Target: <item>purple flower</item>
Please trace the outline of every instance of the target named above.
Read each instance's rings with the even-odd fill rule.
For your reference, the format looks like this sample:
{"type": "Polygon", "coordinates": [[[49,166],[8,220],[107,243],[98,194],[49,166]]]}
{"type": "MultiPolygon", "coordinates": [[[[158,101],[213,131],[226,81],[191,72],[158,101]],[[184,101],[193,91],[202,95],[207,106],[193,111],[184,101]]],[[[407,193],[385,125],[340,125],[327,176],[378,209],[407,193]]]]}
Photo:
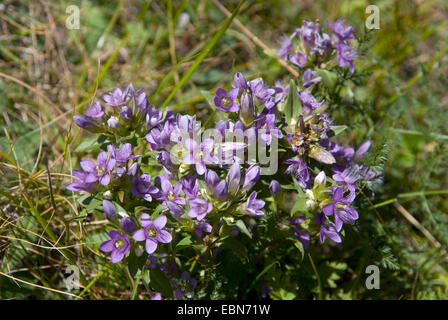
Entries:
{"type": "Polygon", "coordinates": [[[103,200],[102,205],[105,213],[109,219],[114,220],[116,216],[115,210],[114,206],[112,202],[108,200],[103,200]]]}
{"type": "Polygon", "coordinates": [[[338,232],[333,224],[329,222],[324,214],[320,213],[316,215],[316,221],[317,223],[320,227],[320,240],[322,244],[325,242],[326,237],[330,238],[332,240],[337,243],[340,243],[342,240],[338,232]]]}
{"type": "Polygon", "coordinates": [[[261,171],[260,167],[254,164],[253,163],[245,172],[245,174],[242,188],[242,192],[244,193],[250,190],[256,183],[259,179],[260,177],[261,171]]]}
{"type": "Polygon", "coordinates": [[[240,118],[243,123],[248,126],[251,124],[255,117],[255,111],[253,99],[252,95],[246,92],[243,92],[240,99],[241,108],[240,111],[240,118]]]}
{"type": "Polygon", "coordinates": [[[92,185],[93,187],[94,182],[86,182],[87,176],[88,178],[89,173],[79,170],[73,170],[73,175],[75,176],[76,180],[73,182],[67,185],[66,188],[67,189],[71,191],[91,191],[92,185]]]}
{"type": "Polygon", "coordinates": [[[135,241],[145,241],[145,249],[148,254],[152,254],[157,248],[158,242],[164,243],[168,243],[172,241],[172,237],[170,233],[162,228],[165,227],[167,220],[166,216],[158,216],[153,222],[148,214],[142,214],[140,218],[141,224],[143,228],[135,231],[132,237],[135,241]]]}
{"type": "Polygon", "coordinates": [[[136,108],[141,110],[144,111],[148,108],[149,104],[146,94],[143,92],[135,98],[135,104],[136,108]]]}
{"type": "Polygon", "coordinates": [[[163,113],[160,111],[154,108],[150,107],[147,111],[145,120],[147,125],[151,127],[154,127],[162,123],[163,113]]]}
{"type": "Polygon", "coordinates": [[[302,108],[304,116],[305,115],[309,115],[312,111],[321,107],[324,102],[324,100],[320,101],[322,102],[317,102],[317,101],[313,95],[307,90],[300,92],[298,88],[297,93],[297,94],[299,98],[302,103],[302,108]]]}
{"type": "Polygon", "coordinates": [[[209,233],[212,231],[212,227],[206,220],[202,220],[195,224],[194,229],[195,234],[200,238],[202,238],[203,231],[204,232],[209,233]]]}
{"type": "Polygon", "coordinates": [[[111,159],[109,154],[105,152],[100,152],[97,157],[97,164],[89,160],[81,160],[80,164],[82,168],[85,172],[89,173],[85,180],[88,184],[99,180],[100,183],[105,186],[109,184],[110,180],[110,172],[114,167],[116,163],[115,159],[111,159]]]}
{"type": "Polygon", "coordinates": [[[166,171],[171,172],[169,171],[173,166],[173,164],[171,160],[170,153],[164,150],[161,150],[157,155],[157,162],[158,160],[160,164],[162,164],[166,171]]]}
{"type": "Polygon", "coordinates": [[[109,128],[114,129],[118,126],[119,120],[117,117],[113,116],[112,116],[107,120],[107,124],[109,128]]]}
{"type": "Polygon", "coordinates": [[[278,55],[282,57],[286,60],[288,60],[289,55],[292,49],[292,41],[300,30],[298,27],[291,35],[290,37],[284,36],[283,37],[280,47],[277,53],[278,55]]]}
{"type": "Polygon", "coordinates": [[[308,63],[308,60],[307,55],[300,52],[296,52],[298,53],[294,55],[290,55],[289,60],[294,64],[302,68],[308,63]]]}
{"type": "Polygon", "coordinates": [[[152,300],[162,300],[162,296],[161,293],[157,292],[149,299],[152,300]]]}
{"type": "Polygon", "coordinates": [[[98,123],[91,118],[83,115],[76,115],[78,116],[74,116],[73,119],[76,124],[83,129],[93,132],[95,132],[99,131],[100,127],[99,127],[98,123]]]}
{"type": "Polygon", "coordinates": [[[239,190],[240,183],[241,177],[241,172],[240,167],[238,163],[234,163],[230,168],[229,170],[226,178],[228,186],[228,191],[229,195],[233,196],[236,195],[239,190]]]}
{"type": "Polygon", "coordinates": [[[304,43],[307,47],[313,47],[315,46],[315,42],[317,35],[319,32],[319,28],[316,24],[312,22],[307,19],[304,19],[302,23],[299,34],[304,43]]]}
{"type": "Polygon", "coordinates": [[[132,150],[132,146],[130,143],[126,143],[121,146],[119,150],[114,146],[112,145],[108,145],[107,147],[109,155],[110,153],[111,158],[116,160],[119,163],[125,163],[129,160],[141,157],[138,155],[131,156],[132,150]]]}
{"type": "Polygon", "coordinates": [[[287,134],[287,140],[289,141],[294,152],[297,152],[301,146],[305,143],[304,137],[301,135],[294,133],[292,134],[287,134]]]}
{"type": "Polygon", "coordinates": [[[268,86],[264,84],[264,82],[262,78],[257,78],[248,82],[248,85],[253,95],[261,101],[263,101],[275,94],[276,91],[268,86]]]}
{"type": "Polygon", "coordinates": [[[104,242],[100,245],[100,250],[107,253],[111,252],[110,258],[113,263],[117,263],[121,261],[130,249],[130,241],[127,235],[122,234],[115,230],[110,230],[108,234],[111,239],[104,242]]]}
{"type": "Polygon", "coordinates": [[[239,104],[235,101],[238,95],[239,89],[237,88],[231,89],[228,94],[225,89],[221,88],[217,88],[216,95],[214,99],[214,102],[218,110],[225,112],[238,112],[239,108],[239,104]]]}
{"type": "Polygon", "coordinates": [[[342,19],[337,19],[334,24],[331,24],[328,20],[327,23],[333,31],[334,32],[332,37],[335,43],[347,41],[345,40],[349,39],[353,39],[354,37],[353,32],[353,28],[352,26],[348,26],[346,25],[344,20],[342,19]]]}
{"type": "Polygon", "coordinates": [[[136,223],[134,222],[132,218],[128,217],[125,217],[121,219],[120,224],[121,229],[125,231],[126,233],[130,233],[134,232],[137,227],[136,223]]]}
{"type": "Polygon", "coordinates": [[[310,51],[311,54],[314,55],[317,53],[321,55],[324,55],[331,52],[332,50],[331,39],[329,35],[325,33],[321,34],[317,33],[316,36],[315,41],[315,45],[310,51]]]}
{"type": "Polygon", "coordinates": [[[183,157],[183,163],[188,164],[195,164],[196,172],[200,175],[204,174],[206,170],[206,164],[217,164],[219,161],[215,154],[213,152],[214,147],[214,143],[213,139],[205,139],[199,146],[196,141],[192,139],[188,139],[185,143],[186,148],[188,153],[183,157]]]}
{"type": "Polygon", "coordinates": [[[344,43],[340,43],[342,44],[336,44],[336,47],[338,55],[338,63],[339,67],[343,68],[344,66],[348,65],[349,71],[354,74],[354,69],[353,60],[355,60],[358,56],[358,55],[355,49],[344,43]]]}
{"type": "Polygon", "coordinates": [[[174,187],[172,185],[168,177],[164,176],[159,176],[158,178],[160,182],[162,193],[162,197],[163,203],[161,204],[167,205],[167,202],[173,202],[179,205],[185,205],[186,203],[186,199],[180,196],[180,192],[182,191],[182,183],[180,182],[176,183],[174,187]]]}
{"type": "Polygon", "coordinates": [[[189,210],[187,214],[187,215],[192,218],[196,218],[199,222],[200,221],[205,218],[206,215],[212,211],[213,207],[213,205],[205,200],[201,198],[197,198],[193,199],[187,200],[191,208],[189,210]]]}
{"type": "Polygon", "coordinates": [[[199,185],[196,177],[194,176],[183,176],[181,180],[183,187],[183,192],[190,198],[196,198],[199,192],[199,185]]]}
{"type": "Polygon", "coordinates": [[[104,95],[103,98],[104,101],[108,106],[117,107],[121,106],[125,104],[127,100],[127,92],[122,93],[124,92],[119,88],[115,88],[112,92],[109,93],[104,95]]]}
{"type": "Polygon", "coordinates": [[[273,136],[278,139],[282,139],[283,135],[280,129],[279,130],[275,123],[276,119],[275,114],[270,113],[265,115],[262,120],[258,123],[257,124],[258,129],[262,129],[258,131],[261,131],[260,137],[268,146],[271,144],[272,140],[272,136],[273,136]]]}
{"type": "Polygon", "coordinates": [[[163,126],[163,128],[154,128],[145,136],[146,140],[150,143],[150,145],[153,150],[157,150],[165,147],[169,145],[171,141],[171,133],[173,132],[174,128],[170,122],[166,121],[163,126]]]}
{"type": "Polygon", "coordinates": [[[142,174],[139,178],[137,177],[135,178],[131,191],[133,195],[142,197],[147,201],[152,201],[152,197],[156,197],[160,194],[159,189],[151,184],[151,176],[148,174],[142,174]]]}
{"type": "Polygon", "coordinates": [[[244,206],[245,209],[248,214],[252,216],[259,216],[264,215],[264,213],[261,209],[264,207],[265,203],[263,200],[256,199],[257,195],[257,191],[253,191],[250,195],[247,201],[244,206]]]}
{"type": "Polygon", "coordinates": [[[346,197],[342,196],[344,192],[342,187],[337,187],[333,189],[333,200],[335,201],[324,206],[322,210],[325,215],[329,216],[334,215],[335,227],[338,232],[341,230],[343,223],[353,224],[359,217],[357,212],[353,207],[349,206],[353,200],[350,196],[346,197]]]}
{"type": "Polygon", "coordinates": [[[297,159],[289,159],[285,161],[285,163],[291,165],[284,171],[288,174],[292,174],[297,180],[299,184],[302,188],[306,188],[310,177],[308,169],[305,162],[301,159],[295,160],[297,159]]]}
{"type": "Polygon", "coordinates": [[[301,215],[298,219],[290,218],[287,220],[293,225],[294,235],[299,238],[302,244],[304,249],[308,249],[310,242],[310,232],[302,227],[300,225],[305,221],[305,217],[301,215]]]}
{"type": "Polygon", "coordinates": [[[356,188],[355,182],[362,178],[361,177],[361,176],[358,172],[359,167],[356,165],[353,166],[349,166],[347,167],[342,171],[337,170],[333,169],[334,173],[332,177],[338,184],[347,187],[353,194],[356,188]]]}
{"type": "Polygon", "coordinates": [[[311,87],[318,83],[321,82],[322,78],[317,76],[317,73],[311,69],[307,69],[304,73],[304,85],[303,83],[304,88],[313,88],[311,87]]]}
{"type": "Polygon", "coordinates": [[[124,120],[128,121],[132,119],[132,110],[131,108],[127,106],[123,106],[121,109],[120,114],[121,118],[124,120]]]}
{"type": "Polygon", "coordinates": [[[354,156],[354,160],[357,161],[361,161],[364,155],[370,148],[372,144],[373,143],[369,140],[365,142],[358,148],[359,149],[355,152],[354,156]]]}
{"type": "Polygon", "coordinates": [[[213,195],[214,198],[220,201],[223,201],[227,199],[228,195],[228,185],[226,180],[220,180],[217,174],[212,170],[207,170],[205,174],[205,178],[204,178],[207,188],[208,192],[213,195]]]}
{"type": "Polygon", "coordinates": [[[240,72],[236,72],[234,76],[234,81],[235,87],[241,90],[245,90],[248,88],[247,83],[242,73],[240,72]]]}
{"type": "Polygon", "coordinates": [[[277,194],[281,192],[282,190],[280,183],[276,180],[272,180],[269,185],[269,188],[272,193],[273,194],[277,194]]]}
{"type": "Polygon", "coordinates": [[[88,105],[88,103],[84,112],[84,115],[93,119],[97,119],[101,118],[104,114],[104,111],[103,111],[100,103],[99,102],[95,102],[91,105],[88,105]]]}

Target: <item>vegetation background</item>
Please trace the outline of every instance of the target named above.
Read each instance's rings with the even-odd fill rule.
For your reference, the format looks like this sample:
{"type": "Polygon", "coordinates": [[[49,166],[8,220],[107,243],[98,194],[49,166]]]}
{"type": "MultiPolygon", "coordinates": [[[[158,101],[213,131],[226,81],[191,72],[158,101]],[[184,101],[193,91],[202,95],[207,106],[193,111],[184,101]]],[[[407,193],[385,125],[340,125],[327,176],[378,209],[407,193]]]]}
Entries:
{"type": "MultiPolygon", "coordinates": [[[[343,17],[354,27],[361,44],[362,57],[355,65],[360,77],[367,81],[367,86],[354,87],[343,102],[344,107],[331,111],[338,123],[350,125],[344,134],[344,142],[357,146],[367,139],[373,140],[372,161],[385,167],[385,184],[373,197],[365,197],[360,213],[360,219],[341,246],[313,246],[306,254],[296,278],[278,280],[283,286],[270,298],[327,299],[448,299],[447,247],[448,241],[448,131],[447,126],[448,88],[448,3],[444,0],[315,1],[301,0],[267,1],[245,1],[236,19],[246,28],[246,33],[234,21],[170,102],[172,109],[206,119],[211,111],[200,90],[214,92],[217,87],[228,86],[235,71],[241,71],[249,78],[261,76],[271,85],[277,80],[289,77],[288,70],[276,61],[275,52],[282,34],[291,34],[305,19],[325,21],[343,17]],[[371,264],[380,266],[381,290],[367,290],[365,268],[371,264]],[[365,30],[366,8],[370,3],[380,8],[380,30],[365,30]],[[298,284],[298,291],[289,290],[287,283],[298,284]],[[247,34],[247,30],[256,35],[262,46],[247,34]],[[313,257],[317,272],[313,271],[308,255],[313,257]]],[[[83,273],[82,287],[71,293],[86,299],[109,299],[150,298],[144,286],[140,286],[117,265],[112,265],[98,250],[107,221],[97,219],[80,208],[73,195],[63,188],[70,180],[71,170],[84,154],[88,146],[83,133],[72,121],[72,115],[79,113],[88,101],[118,86],[122,87],[131,82],[149,94],[154,105],[160,106],[220,28],[226,17],[215,0],[118,1],[2,0],[0,7],[0,299],[72,299],[63,283],[67,266],[77,263],[83,273]],[[65,27],[67,5],[80,7],[80,30],[70,30],[65,27]]],[[[280,277],[285,269],[295,268],[286,262],[273,267],[280,277]]],[[[231,11],[238,2],[221,0],[222,5],[231,11]]],[[[235,293],[234,298],[248,298],[235,293]]]]}

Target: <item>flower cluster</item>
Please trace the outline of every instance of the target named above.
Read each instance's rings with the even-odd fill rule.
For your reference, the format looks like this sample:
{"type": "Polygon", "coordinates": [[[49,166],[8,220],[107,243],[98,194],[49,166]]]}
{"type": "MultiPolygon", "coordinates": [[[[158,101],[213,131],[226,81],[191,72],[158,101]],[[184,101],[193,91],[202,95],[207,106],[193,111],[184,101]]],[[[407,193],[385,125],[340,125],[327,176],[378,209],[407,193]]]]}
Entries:
{"type": "MultiPolygon", "coordinates": [[[[102,209],[114,227],[108,234],[110,239],[100,244],[100,250],[110,254],[111,262],[116,263],[127,257],[144,257],[141,267],[154,268],[157,260],[165,274],[171,274],[170,268],[162,266],[173,262],[173,248],[186,242],[199,249],[198,260],[206,262],[210,257],[215,244],[229,237],[237,237],[255,232],[255,228],[271,215],[275,215],[280,230],[285,224],[287,235],[296,239],[305,249],[309,247],[315,234],[323,244],[327,237],[337,243],[342,241],[341,232],[344,224],[353,224],[358,218],[355,202],[357,191],[373,181],[381,179],[380,175],[362,164],[363,155],[370,149],[371,142],[367,141],[356,150],[338,144],[332,140],[338,132],[326,110],[327,101],[317,95],[324,89],[318,72],[321,65],[330,62],[335,51],[338,57],[338,67],[348,66],[352,73],[356,53],[347,41],[353,37],[353,28],[347,26],[341,19],[329,25],[333,31],[332,36],[321,32],[318,24],[305,20],[300,28],[282,43],[278,54],[301,68],[307,67],[300,78],[292,81],[286,86],[279,82],[271,87],[261,78],[247,80],[239,71],[234,75],[232,88],[218,88],[213,101],[221,120],[212,123],[213,134],[209,136],[195,116],[176,114],[168,110],[161,111],[149,104],[146,94],[130,85],[124,90],[117,88],[102,97],[103,103],[96,101],[87,106],[83,114],[74,117],[74,121],[81,128],[100,134],[98,142],[103,151],[99,152],[96,161],[81,160],[80,169],[72,171],[76,180],[66,187],[72,191],[85,191],[102,200],[102,209]],[[283,204],[283,212],[273,213],[267,204],[281,202],[285,193],[306,201],[306,208],[293,213],[289,203],[283,204]],[[255,145],[277,155],[278,169],[267,174],[263,171],[265,163],[259,153],[250,152],[255,145]],[[296,52],[292,42],[297,37],[301,39],[296,52]]],[[[197,285],[197,281],[184,272],[180,281],[171,280],[175,298],[182,298],[197,285]]],[[[153,298],[161,298],[158,292],[153,298]]]]}
{"type": "Polygon", "coordinates": [[[290,37],[285,37],[278,52],[280,56],[289,61],[300,68],[304,68],[309,65],[314,64],[319,64],[325,60],[329,61],[334,53],[336,53],[338,64],[341,68],[347,66],[352,74],[354,71],[353,61],[358,57],[356,50],[350,45],[349,40],[354,39],[353,26],[347,26],[343,19],[338,19],[333,23],[326,21],[332,31],[331,35],[322,32],[319,24],[308,20],[304,20],[301,27],[296,29],[290,37]],[[297,37],[300,41],[296,47],[292,44],[297,37]]]}

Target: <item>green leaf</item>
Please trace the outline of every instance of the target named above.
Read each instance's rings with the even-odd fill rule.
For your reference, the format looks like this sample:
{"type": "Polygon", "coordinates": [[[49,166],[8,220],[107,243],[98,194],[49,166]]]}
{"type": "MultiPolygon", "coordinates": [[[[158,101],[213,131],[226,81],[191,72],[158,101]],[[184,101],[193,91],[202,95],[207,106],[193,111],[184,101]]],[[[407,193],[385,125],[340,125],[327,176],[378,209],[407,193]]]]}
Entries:
{"type": "Polygon", "coordinates": [[[200,92],[207,102],[211,107],[212,109],[216,109],[214,102],[214,99],[215,95],[210,92],[205,90],[201,90],[200,92]]]}
{"type": "Polygon", "coordinates": [[[302,106],[300,101],[297,95],[297,87],[294,81],[292,80],[290,81],[288,97],[285,104],[284,111],[287,124],[291,124],[291,120],[293,119],[297,119],[299,115],[302,110],[302,106]]]}
{"type": "Polygon", "coordinates": [[[337,74],[327,70],[321,69],[316,71],[319,77],[320,76],[322,79],[322,81],[324,85],[327,89],[332,90],[334,89],[337,83],[338,79],[337,74]]]}
{"type": "Polygon", "coordinates": [[[151,269],[149,272],[149,283],[152,288],[157,291],[161,293],[164,297],[168,298],[172,298],[173,294],[173,290],[168,279],[165,275],[160,269],[156,268],[155,269],[151,269]]]}
{"type": "Polygon", "coordinates": [[[252,235],[251,234],[247,228],[244,222],[245,221],[239,220],[237,220],[235,224],[240,230],[243,234],[247,235],[248,237],[252,239],[252,235]]]}
{"type": "Polygon", "coordinates": [[[334,133],[334,135],[338,135],[348,128],[348,126],[344,125],[333,125],[335,126],[330,126],[330,128],[334,133]]]}
{"type": "Polygon", "coordinates": [[[185,237],[182,240],[177,243],[176,248],[179,247],[185,246],[189,246],[192,242],[191,240],[191,236],[189,235],[185,237]]]}

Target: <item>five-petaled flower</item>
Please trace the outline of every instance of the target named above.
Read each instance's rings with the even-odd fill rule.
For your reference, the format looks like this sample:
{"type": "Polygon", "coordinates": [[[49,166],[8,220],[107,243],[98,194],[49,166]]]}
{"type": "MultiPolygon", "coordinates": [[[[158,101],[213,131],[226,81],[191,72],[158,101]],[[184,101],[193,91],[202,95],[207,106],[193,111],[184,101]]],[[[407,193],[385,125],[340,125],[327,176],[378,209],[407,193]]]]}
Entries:
{"type": "Polygon", "coordinates": [[[172,237],[170,233],[163,229],[167,222],[166,216],[161,216],[157,217],[153,222],[148,214],[143,213],[140,218],[141,224],[143,228],[138,230],[133,233],[132,238],[136,241],[145,241],[145,249],[148,254],[152,254],[157,248],[158,242],[165,243],[169,243],[172,241],[172,237]]]}

